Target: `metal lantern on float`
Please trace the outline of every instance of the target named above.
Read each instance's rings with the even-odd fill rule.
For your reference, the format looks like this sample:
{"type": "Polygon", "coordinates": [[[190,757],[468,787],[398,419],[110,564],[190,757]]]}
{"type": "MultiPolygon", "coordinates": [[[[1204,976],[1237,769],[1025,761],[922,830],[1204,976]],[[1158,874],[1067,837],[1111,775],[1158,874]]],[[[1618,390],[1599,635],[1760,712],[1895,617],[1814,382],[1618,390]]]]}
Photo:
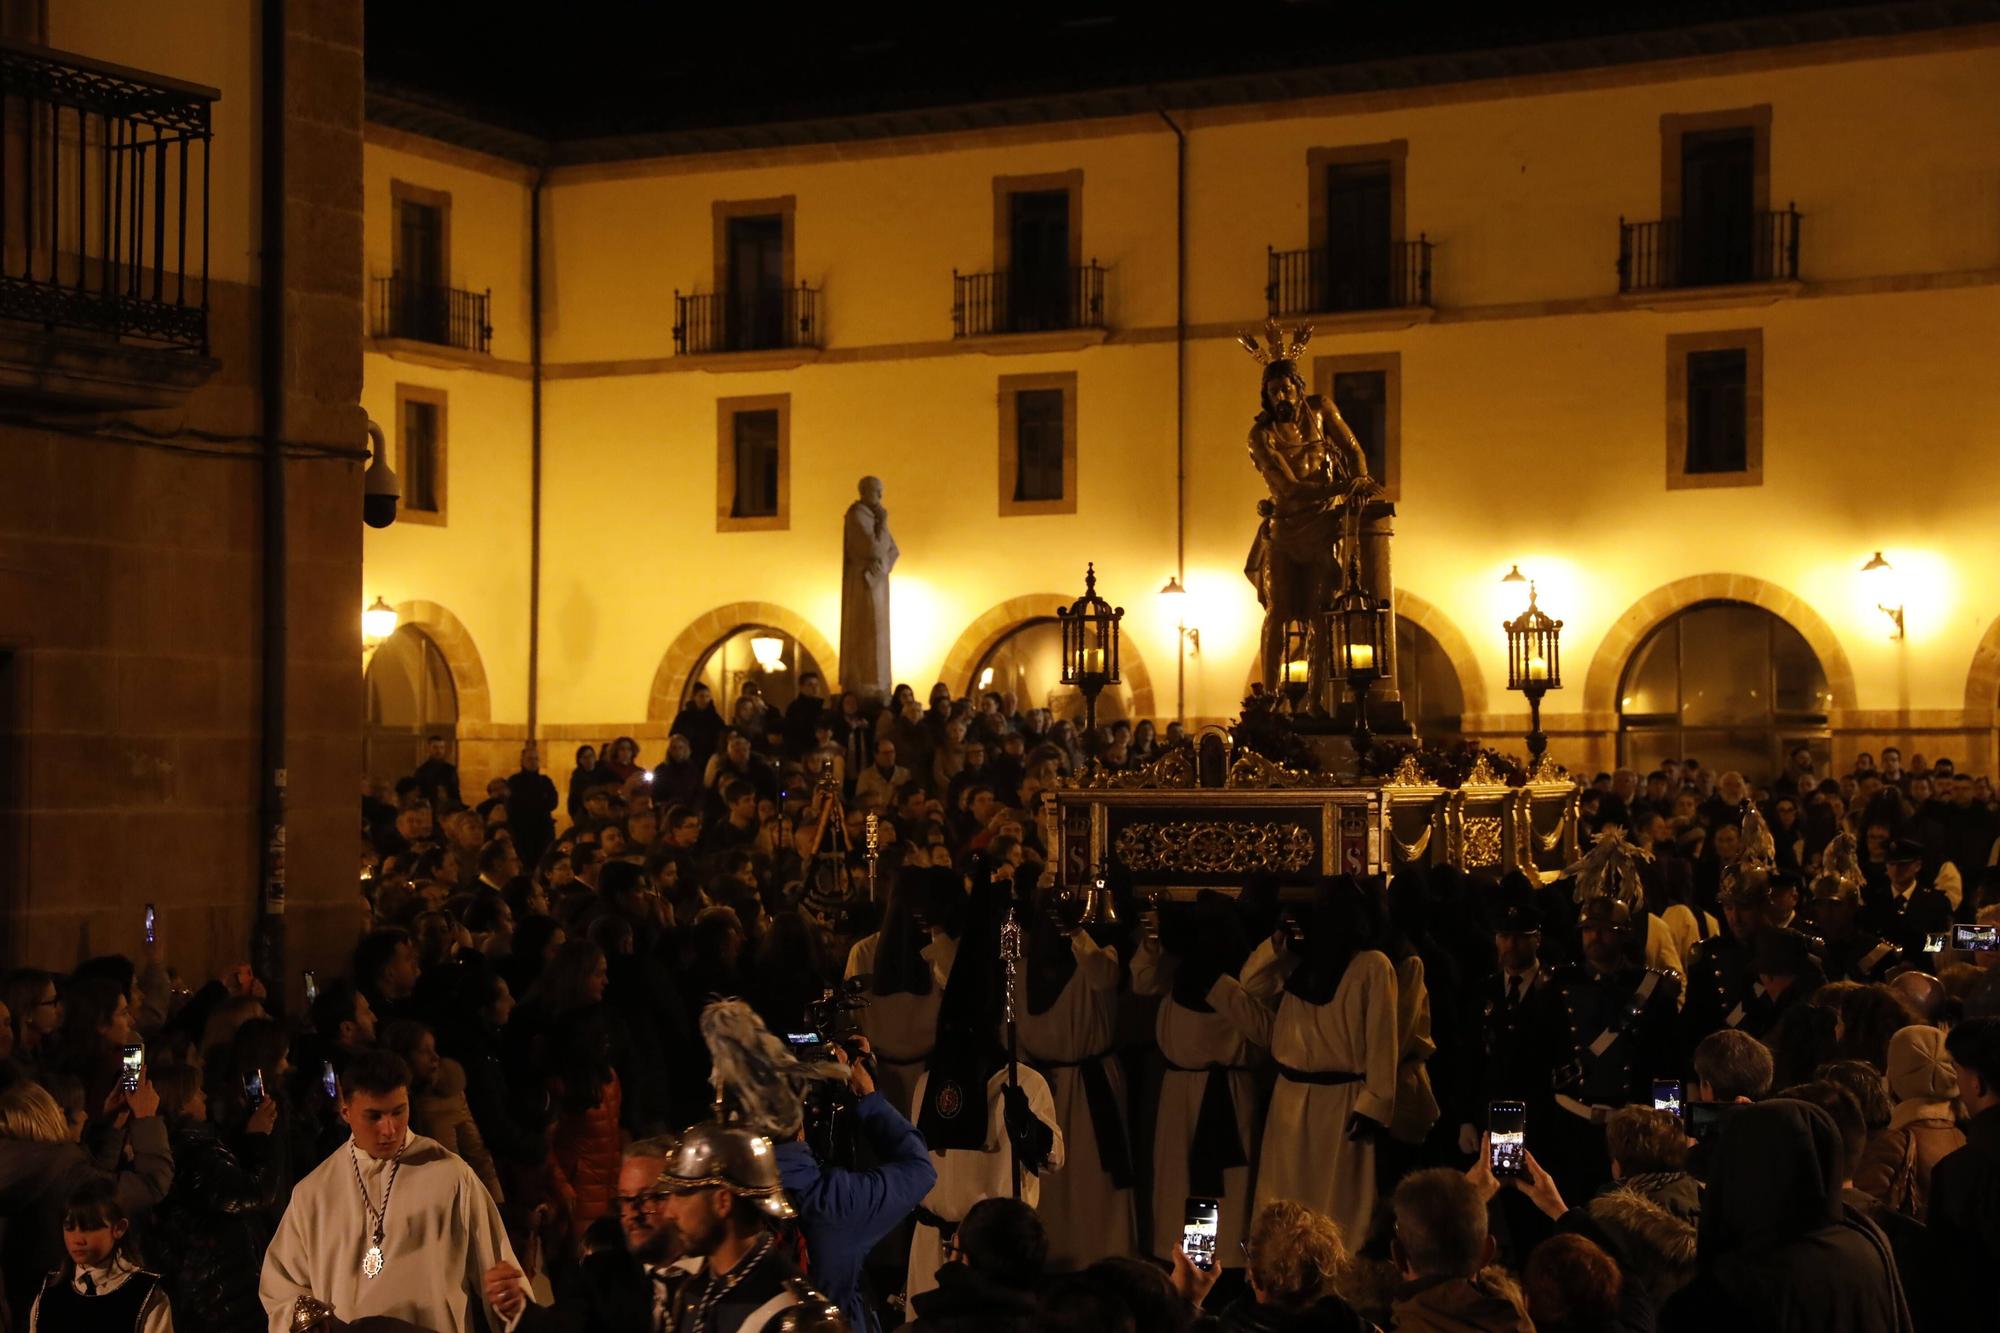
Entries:
{"type": "Polygon", "coordinates": [[[1096,698],[1107,685],[1119,683],[1119,625],[1125,610],[1112,607],[1095,593],[1094,561],[1087,566],[1085,593],[1070,607],[1056,609],[1062,637],[1062,684],[1076,686],[1086,699],[1086,733],[1094,733],[1096,726],[1096,698]]]}
{"type": "Polygon", "coordinates": [[[1508,687],[1527,696],[1531,709],[1531,730],[1526,739],[1530,754],[1537,764],[1546,748],[1547,739],[1540,729],[1539,710],[1543,694],[1561,687],[1559,640],[1563,622],[1550,617],[1538,607],[1535,583],[1530,580],[1528,605],[1516,619],[1503,623],[1508,642],[1508,687]]]}
{"type": "Polygon", "coordinates": [[[1367,721],[1367,696],[1374,682],[1382,677],[1388,661],[1388,602],[1372,596],[1360,586],[1358,559],[1350,561],[1343,590],[1335,600],[1331,616],[1335,671],[1354,693],[1355,723],[1352,741],[1357,755],[1364,763],[1372,738],[1367,721]]]}
{"type": "Polygon", "coordinates": [[[1278,677],[1280,692],[1294,714],[1300,711],[1310,687],[1311,679],[1310,649],[1311,645],[1310,621],[1298,618],[1288,618],[1283,623],[1282,657],[1278,677]]]}

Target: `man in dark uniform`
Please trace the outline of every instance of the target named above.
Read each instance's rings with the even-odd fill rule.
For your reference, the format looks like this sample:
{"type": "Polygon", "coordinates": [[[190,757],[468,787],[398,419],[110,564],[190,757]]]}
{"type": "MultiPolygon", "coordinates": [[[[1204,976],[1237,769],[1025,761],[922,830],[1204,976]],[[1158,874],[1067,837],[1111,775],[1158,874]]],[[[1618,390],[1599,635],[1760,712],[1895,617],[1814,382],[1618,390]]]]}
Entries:
{"type": "Polygon", "coordinates": [[[1495,1100],[1519,1100],[1527,1106],[1530,1133],[1546,1119],[1537,1111],[1552,1108],[1549,1070],[1563,1058],[1548,1046],[1552,972],[1539,959],[1543,935],[1541,913],[1524,885],[1522,893],[1505,895],[1494,917],[1493,933],[1497,967],[1473,986],[1468,1000],[1474,1008],[1474,1026],[1481,1035],[1481,1049],[1473,1098],[1466,1112],[1475,1119],[1459,1126],[1460,1151],[1475,1152],[1488,1103],[1495,1100]]]}
{"type": "Polygon", "coordinates": [[[1697,943],[1688,961],[1687,1002],[1681,1017],[1682,1049],[1690,1053],[1707,1034],[1727,1026],[1757,1035],[1768,1027],[1770,1003],[1756,976],[1752,959],[1758,935],[1765,930],[1769,895],[1769,876],[1760,866],[1747,869],[1741,863],[1724,869],[1718,896],[1728,931],[1697,943]]]}
{"type": "Polygon", "coordinates": [[[1824,964],[1827,981],[1852,981],[1868,984],[1884,982],[1908,960],[1895,945],[1859,925],[1864,880],[1852,835],[1841,832],[1822,853],[1821,868],[1811,881],[1811,914],[1815,929],[1824,943],[1824,964]]]}
{"type": "Polygon", "coordinates": [[[1949,930],[1954,915],[1947,895],[1933,887],[1921,887],[1918,882],[1924,856],[1923,846],[1906,838],[1892,841],[1886,856],[1887,886],[1862,908],[1860,923],[1908,955],[1921,954],[1927,934],[1949,930]]]}
{"type": "Polygon", "coordinates": [[[1580,909],[1581,962],[1560,969],[1554,979],[1557,1018],[1566,1029],[1558,1038],[1558,1048],[1569,1051],[1566,1061],[1555,1069],[1552,1085],[1559,1112],[1553,1119],[1556,1142],[1551,1169],[1568,1197],[1587,1197],[1610,1176],[1602,1126],[1612,1111],[1629,1104],[1650,1104],[1653,1079],[1679,1077],[1682,1061],[1675,1021],[1682,982],[1675,973],[1648,968],[1633,961],[1634,936],[1644,929],[1642,890],[1635,875],[1630,877],[1631,904],[1606,894],[1586,898],[1580,909]]]}
{"type": "Polygon", "coordinates": [[[1767,1033],[1774,1028],[1789,1010],[1807,1001],[1826,980],[1816,951],[1820,942],[1795,930],[1772,927],[1761,932],[1753,956],[1753,965],[1759,986],[1769,1001],[1764,1029],[1767,1033]]]}

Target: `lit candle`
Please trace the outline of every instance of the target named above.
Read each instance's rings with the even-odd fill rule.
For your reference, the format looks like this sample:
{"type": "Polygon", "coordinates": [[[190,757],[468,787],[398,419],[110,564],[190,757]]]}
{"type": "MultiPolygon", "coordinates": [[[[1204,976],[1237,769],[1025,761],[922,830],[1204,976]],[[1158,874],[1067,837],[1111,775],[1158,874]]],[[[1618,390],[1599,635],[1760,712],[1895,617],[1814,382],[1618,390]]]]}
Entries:
{"type": "Polygon", "coordinates": [[[1307,682],[1309,677],[1309,663],[1303,659],[1287,661],[1284,665],[1284,678],[1286,682],[1302,684],[1307,682]]]}
{"type": "Polygon", "coordinates": [[[1102,675],[1105,670],[1105,651],[1100,647],[1086,647],[1081,650],[1081,673],[1088,675],[1102,675]]]}
{"type": "Polygon", "coordinates": [[[1372,643],[1362,642],[1350,642],[1347,647],[1347,659],[1350,672],[1364,672],[1374,670],[1375,661],[1372,643]]]}
{"type": "Polygon", "coordinates": [[[1527,679],[1534,681],[1545,681],[1549,679],[1549,669],[1547,659],[1540,655],[1534,655],[1527,660],[1527,679]]]}

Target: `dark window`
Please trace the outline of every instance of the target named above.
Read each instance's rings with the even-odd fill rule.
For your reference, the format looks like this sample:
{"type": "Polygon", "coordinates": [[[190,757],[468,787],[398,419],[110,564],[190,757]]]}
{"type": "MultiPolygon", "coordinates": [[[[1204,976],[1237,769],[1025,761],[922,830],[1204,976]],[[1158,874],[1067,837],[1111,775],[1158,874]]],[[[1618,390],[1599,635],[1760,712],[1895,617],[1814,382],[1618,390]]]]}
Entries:
{"type": "Polygon", "coordinates": [[[1753,276],[1756,131],[1745,128],[1686,134],[1682,139],[1681,184],[1681,281],[1688,286],[1747,281],[1753,276]]]}
{"type": "Polygon", "coordinates": [[[445,270],[445,210],[435,205],[400,199],[395,202],[397,237],[396,274],[391,323],[393,336],[433,342],[448,342],[448,276],[445,270]]]}
{"type": "Polygon", "coordinates": [[[1017,467],[1014,499],[1018,501],[1058,501],[1064,498],[1065,392],[1059,389],[1025,389],[1016,392],[1015,403],[1017,467]]]}
{"type": "Polygon", "coordinates": [[[1327,287],[1325,309],[1332,311],[1375,309],[1390,306],[1391,272],[1391,163],[1385,162],[1332,165],[1327,170],[1326,193],[1327,287]]]}
{"type": "Polygon", "coordinates": [[[1067,328],[1076,322],[1069,309],[1070,265],[1070,202],[1068,190],[1021,191],[1007,196],[1010,255],[1008,331],[1020,332],[1067,328]]]}
{"type": "Polygon", "coordinates": [[[1383,484],[1387,476],[1387,376],[1385,371],[1337,371],[1333,378],[1333,396],[1336,407],[1364,450],[1370,477],[1383,484]]]}
{"type": "Polygon", "coordinates": [[[776,214],[728,218],[726,234],[727,300],[727,348],[737,350],[785,346],[784,217],[776,214]]]}
{"type": "Polygon", "coordinates": [[[437,403],[406,397],[402,405],[401,438],[401,481],[403,507],[410,510],[435,513],[439,510],[440,410],[437,403]]]}
{"type": "Polygon", "coordinates": [[[1685,472],[1692,474],[1739,472],[1747,469],[1747,388],[1748,354],[1745,348],[1690,352],[1687,357],[1687,428],[1685,472]]]}
{"type": "Polygon", "coordinates": [[[736,412],[732,419],[734,458],[734,495],[731,514],[736,518],[776,517],[779,511],[780,453],[779,444],[779,414],[775,408],[736,412]]]}

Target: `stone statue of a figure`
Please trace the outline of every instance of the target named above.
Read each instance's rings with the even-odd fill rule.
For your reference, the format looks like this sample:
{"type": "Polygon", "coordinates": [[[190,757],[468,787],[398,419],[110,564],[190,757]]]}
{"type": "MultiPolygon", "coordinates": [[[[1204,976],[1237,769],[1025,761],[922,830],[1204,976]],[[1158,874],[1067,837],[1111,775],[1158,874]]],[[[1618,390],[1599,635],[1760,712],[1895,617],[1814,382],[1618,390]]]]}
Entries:
{"type": "Polygon", "coordinates": [[[881,479],[869,475],[858,482],[859,498],[847,508],[844,524],[839,676],[843,688],[859,696],[879,701],[888,698],[892,685],[890,637],[890,574],[900,553],[889,529],[881,479]]]}
{"type": "Polygon", "coordinates": [[[1350,513],[1380,492],[1369,476],[1365,453],[1329,397],[1308,393],[1296,360],[1312,335],[1310,325],[1285,332],[1273,321],[1266,324],[1263,345],[1253,333],[1239,339],[1263,365],[1260,409],[1247,436],[1249,452],[1270,493],[1258,506],[1262,519],[1244,569],[1266,611],[1262,634],[1262,677],[1266,690],[1278,689],[1284,661],[1298,650],[1286,642],[1286,621],[1299,620],[1309,625],[1306,653],[1314,692],[1329,677],[1331,645],[1321,642],[1322,616],[1341,589],[1350,513]]]}

